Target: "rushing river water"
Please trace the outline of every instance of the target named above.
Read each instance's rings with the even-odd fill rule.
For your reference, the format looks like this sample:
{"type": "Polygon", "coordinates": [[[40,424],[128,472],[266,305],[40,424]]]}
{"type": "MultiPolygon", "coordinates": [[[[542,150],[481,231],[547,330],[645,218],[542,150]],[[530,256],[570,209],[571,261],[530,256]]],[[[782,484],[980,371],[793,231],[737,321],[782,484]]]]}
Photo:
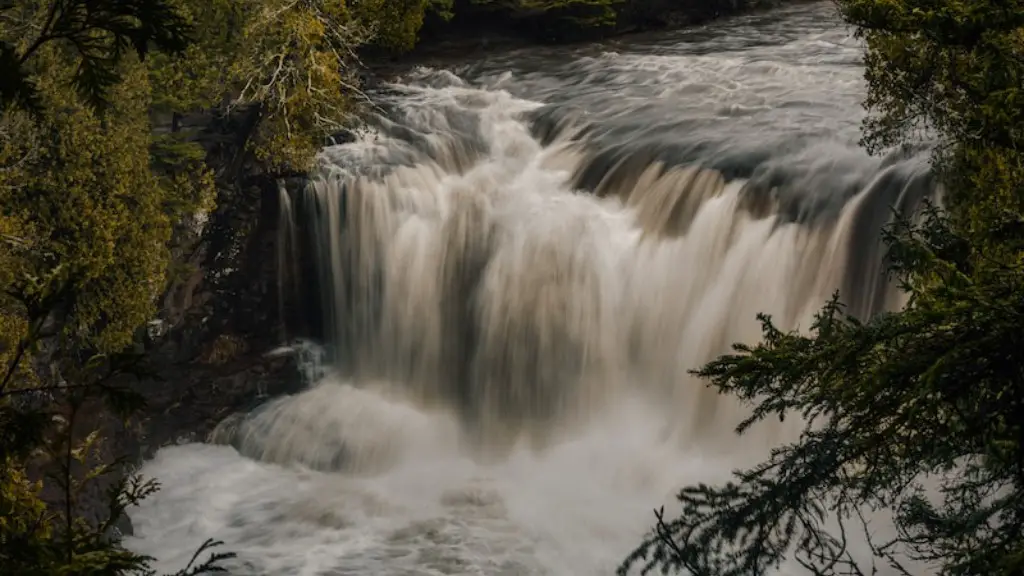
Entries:
{"type": "Polygon", "coordinates": [[[770,423],[739,439],[731,432],[746,408],[708,390],[686,372],[740,342],[759,338],[755,314],[768,311],[785,328],[802,328],[836,288],[861,317],[901,305],[884,276],[878,233],[894,206],[911,210],[930,187],[922,157],[869,158],[857,145],[863,88],[860,47],[826,4],[804,5],[723,21],[705,28],[573,48],[527,49],[437,68],[417,68],[372,95],[381,112],[372,129],[349,143],[324,150],[318,177],[306,192],[283,197],[282,262],[313,261],[315,274],[282,268],[282,287],[291,294],[313,295],[331,371],[304,393],[276,401],[221,426],[212,443],[165,447],[143,471],[162,480],[165,489],[132,512],[136,533],[128,545],[159,558],[164,568],[180,567],[207,536],[221,539],[239,556],[231,571],[240,575],[607,575],[641,539],[658,508],[683,484],[724,479],[730,470],[757,462],[773,444],[793,437],[800,423],[770,423]]]}

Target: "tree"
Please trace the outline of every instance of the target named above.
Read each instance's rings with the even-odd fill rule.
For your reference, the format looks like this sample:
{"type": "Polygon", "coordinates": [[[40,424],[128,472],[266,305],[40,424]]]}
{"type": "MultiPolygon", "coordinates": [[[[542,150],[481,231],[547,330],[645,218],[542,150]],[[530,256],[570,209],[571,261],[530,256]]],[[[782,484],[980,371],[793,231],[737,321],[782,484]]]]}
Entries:
{"type": "Polygon", "coordinates": [[[209,109],[221,115],[241,111],[255,111],[246,140],[247,148],[270,172],[300,173],[310,168],[315,154],[331,136],[357,123],[364,106],[370,102],[359,88],[359,48],[369,44],[400,52],[413,48],[426,11],[436,5],[426,0],[379,0],[351,3],[316,0],[217,0],[213,2],[174,0],[189,25],[193,26],[195,42],[186,49],[183,57],[164,55],[152,59],[151,73],[156,97],[155,109],[178,116],[209,109]]]}
{"type": "Polygon", "coordinates": [[[755,346],[736,345],[734,354],[721,357],[696,372],[720,392],[737,396],[752,406],[752,416],[737,427],[738,434],[765,418],[800,417],[805,425],[798,440],[775,450],[767,461],[738,473],[725,486],[693,485],[680,491],[681,514],[672,520],[659,513],[654,530],[620,567],[620,574],[635,565],[650,570],[684,570],[696,576],[762,574],[789,555],[817,574],[867,574],[875,568],[856,564],[849,550],[852,531],[867,534],[862,509],[891,509],[897,537],[871,545],[877,560],[899,574],[920,573],[906,563],[915,561],[942,575],[1015,575],[1024,572],[1024,344],[1020,328],[1024,315],[1024,4],[1018,0],[839,0],[840,12],[866,42],[866,75],[869,85],[864,143],[875,152],[925,137],[935,142],[933,164],[944,189],[943,210],[928,206],[919,225],[901,214],[885,236],[893,275],[911,299],[903,310],[862,321],[845,313],[837,298],[824,307],[807,335],[781,332],[763,316],[763,342],[755,346]],[[828,512],[841,518],[840,530],[824,529],[828,512]],[[927,476],[939,487],[929,493],[922,485],[927,476]]]}
{"type": "MultiPolygon", "coordinates": [[[[355,85],[356,48],[373,38],[402,47],[411,46],[422,20],[423,2],[383,1],[347,6],[344,2],[252,0],[48,0],[10,0],[0,6],[0,105],[0,375],[0,572],[24,574],[148,572],[149,559],[124,551],[108,535],[127,507],[156,488],[120,471],[123,461],[100,453],[107,436],[142,405],[128,378],[140,363],[133,351],[141,327],[156,314],[155,300],[166,289],[177,233],[198,215],[210,213],[215,194],[214,175],[198,131],[182,129],[180,118],[196,112],[228,117],[238,109],[251,119],[242,149],[259,159],[269,173],[306,170],[326,136],[353,119],[361,94],[355,85]],[[85,494],[109,477],[124,479],[109,486],[109,510],[98,518],[82,502],[85,494]],[[171,114],[170,132],[152,122],[171,114]]],[[[214,569],[227,555],[214,553],[208,560],[185,569],[189,575],[214,569]]]]}
{"type": "MultiPolygon", "coordinates": [[[[89,2],[54,0],[48,3],[22,2],[2,5],[0,43],[5,66],[0,93],[0,322],[0,572],[14,574],[96,574],[149,573],[149,559],[121,548],[111,533],[127,507],[153,492],[157,485],[121,471],[122,460],[97,455],[102,443],[100,414],[124,418],[138,407],[140,398],[116,378],[128,372],[136,329],[153,315],[155,298],[166,281],[171,231],[177,221],[208,206],[210,191],[188,179],[169,177],[154,170],[149,125],[150,82],[142,59],[152,42],[158,49],[176,50],[184,46],[183,19],[159,1],[89,2]],[[85,496],[101,480],[113,476],[106,493],[106,512],[89,519],[85,496]],[[51,495],[44,496],[44,476],[51,495]],[[94,410],[103,401],[109,410],[94,410]]],[[[212,553],[209,558],[186,567],[180,574],[208,573],[230,555],[212,553]]]]}
{"type": "Polygon", "coordinates": [[[5,107],[12,104],[36,112],[40,111],[40,92],[32,78],[39,65],[33,61],[44,47],[57,47],[73,59],[76,68],[68,80],[84,100],[95,106],[103,105],[105,91],[118,82],[117,66],[130,50],[143,59],[153,47],[163,51],[178,52],[186,46],[188,28],[179,14],[165,0],[53,0],[49,2],[19,2],[15,0],[4,0],[0,5],[0,25],[4,38],[0,45],[0,104],[5,107]]]}
{"type": "Polygon", "coordinates": [[[259,2],[251,8],[252,14],[241,30],[243,48],[230,69],[238,85],[238,96],[233,106],[254,105],[261,107],[260,125],[252,140],[258,158],[292,170],[304,171],[329,135],[341,129],[353,116],[353,100],[361,95],[355,78],[356,48],[370,39],[367,29],[354,19],[345,4],[321,0],[268,0],[259,2]]]}
{"type": "MultiPolygon", "coordinates": [[[[351,121],[363,96],[356,87],[356,49],[370,40],[399,49],[412,47],[428,3],[422,0],[363,2],[350,6],[343,2],[254,0],[7,0],[0,8],[0,268],[0,572],[22,574],[149,573],[149,559],[121,549],[109,535],[127,507],[153,492],[155,484],[121,472],[123,461],[103,453],[106,436],[139,409],[144,399],[133,391],[129,378],[141,360],[133,352],[140,328],[156,314],[155,301],[167,287],[177,233],[198,215],[210,213],[215,194],[214,175],[198,131],[182,129],[181,117],[198,112],[227,117],[240,110],[250,119],[242,150],[256,157],[269,173],[307,170],[326,137],[351,121]],[[105,513],[83,503],[88,493],[110,478],[105,513]],[[169,113],[172,118],[169,132],[158,122],[169,113]]],[[[230,555],[215,554],[184,569],[186,575],[213,570],[230,555]]]]}

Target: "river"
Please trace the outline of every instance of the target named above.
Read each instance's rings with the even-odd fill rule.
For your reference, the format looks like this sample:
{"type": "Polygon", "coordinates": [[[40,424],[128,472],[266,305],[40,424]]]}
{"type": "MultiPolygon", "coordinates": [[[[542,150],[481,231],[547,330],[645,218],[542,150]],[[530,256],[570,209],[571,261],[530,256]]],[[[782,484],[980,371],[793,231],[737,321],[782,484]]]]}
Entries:
{"type": "Polygon", "coordinates": [[[726,479],[730,470],[756,463],[772,446],[799,433],[799,421],[771,422],[740,438],[731,432],[748,408],[707,389],[687,371],[760,334],[755,314],[767,311],[783,329],[802,329],[835,289],[862,318],[902,304],[884,276],[880,234],[893,206],[910,210],[931,189],[921,154],[871,158],[857,146],[864,91],[860,46],[826,2],[721,20],[706,27],[568,48],[530,48],[410,70],[370,94],[380,114],[369,130],[322,152],[316,179],[306,192],[283,196],[282,262],[314,261],[313,274],[283,267],[282,287],[307,298],[319,321],[325,373],[308,390],[221,425],[212,443],[164,447],[142,471],[161,480],[164,489],[130,513],[136,530],[128,547],[158,557],[161,569],[180,569],[200,542],[214,536],[239,555],[230,572],[240,575],[608,575],[639,542],[661,506],[684,484],[726,479]]]}

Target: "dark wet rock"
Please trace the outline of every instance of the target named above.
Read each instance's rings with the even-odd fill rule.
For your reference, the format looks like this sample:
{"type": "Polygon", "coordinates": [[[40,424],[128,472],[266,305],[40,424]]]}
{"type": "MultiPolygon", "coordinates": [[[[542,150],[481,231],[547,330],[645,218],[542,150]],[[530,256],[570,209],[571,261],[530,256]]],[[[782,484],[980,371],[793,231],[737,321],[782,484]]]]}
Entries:
{"type": "MultiPolygon", "coordinates": [[[[202,228],[186,222],[176,229],[172,251],[177,269],[189,271],[173,279],[160,302],[159,316],[139,331],[135,350],[144,356],[145,377],[126,377],[112,384],[131,388],[144,398],[147,406],[127,423],[98,403],[80,409],[75,428],[78,439],[97,429],[103,441],[84,466],[76,466],[73,473],[79,477],[92,467],[123,461],[112,473],[87,484],[75,504],[77,514],[96,527],[109,518],[109,489],[125,475],[164,446],[189,441],[203,441],[223,417],[269,398],[297,391],[303,384],[294,357],[265,354],[285,340],[285,309],[279,305],[276,249],[280,191],[283,187],[295,190],[306,184],[303,175],[267,173],[244,149],[248,131],[254,127],[254,119],[246,110],[229,118],[207,116],[176,118],[175,125],[200,127],[196,137],[206,148],[218,189],[217,207],[202,228]]],[[[65,497],[53,481],[45,481],[42,496],[57,509],[63,510],[65,497]]],[[[105,536],[115,540],[132,533],[131,519],[125,516],[117,520],[105,536]]],[[[37,477],[47,477],[48,468],[36,469],[37,477]]]]}
{"type": "Polygon", "coordinates": [[[357,137],[354,131],[346,129],[343,129],[330,135],[327,142],[328,145],[337,145],[351,143],[355,141],[357,137]]]}
{"type": "Polygon", "coordinates": [[[183,440],[202,441],[219,420],[258,399],[293,392],[301,380],[293,358],[266,356],[285,339],[285,314],[278,294],[277,245],[281,190],[298,190],[306,184],[304,175],[271,173],[244,149],[249,132],[255,128],[256,113],[244,110],[228,117],[210,116],[187,120],[202,127],[197,137],[207,150],[209,164],[214,168],[218,193],[216,208],[199,234],[183,229],[177,233],[176,259],[191,272],[178,278],[165,294],[159,318],[150,325],[145,342],[148,368],[157,376],[135,385],[149,404],[139,423],[137,440],[130,448],[136,460],[150,457],[160,447],[183,440]]]}

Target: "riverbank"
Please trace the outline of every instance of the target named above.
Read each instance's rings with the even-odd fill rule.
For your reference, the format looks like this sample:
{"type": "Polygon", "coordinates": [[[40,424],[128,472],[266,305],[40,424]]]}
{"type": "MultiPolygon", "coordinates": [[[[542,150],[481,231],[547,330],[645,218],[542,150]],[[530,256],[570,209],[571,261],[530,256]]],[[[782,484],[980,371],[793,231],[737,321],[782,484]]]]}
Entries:
{"type": "Polygon", "coordinates": [[[440,18],[436,12],[428,12],[420,36],[419,46],[427,46],[448,40],[462,39],[482,41],[485,46],[489,40],[503,37],[520,38],[532,43],[557,44],[592,41],[639,32],[670,29],[698,25],[730,14],[777,5],[780,0],[599,0],[560,0],[548,2],[477,2],[471,1],[455,2],[450,19],[440,18]]]}
{"type": "Polygon", "coordinates": [[[517,10],[513,8],[487,10],[471,3],[457,3],[451,18],[446,20],[428,11],[417,43],[410,51],[401,53],[368,47],[363,54],[363,61],[372,76],[385,78],[412,65],[438,67],[457,60],[464,61],[468,54],[480,60],[490,55],[541,46],[575,47],[596,42],[624,40],[643,35],[701,26],[724,17],[773,9],[785,4],[813,3],[819,0],[718,0],[674,2],[670,0],[656,0],[649,2],[623,2],[615,5],[614,24],[585,26],[569,18],[548,12],[517,10]]]}

